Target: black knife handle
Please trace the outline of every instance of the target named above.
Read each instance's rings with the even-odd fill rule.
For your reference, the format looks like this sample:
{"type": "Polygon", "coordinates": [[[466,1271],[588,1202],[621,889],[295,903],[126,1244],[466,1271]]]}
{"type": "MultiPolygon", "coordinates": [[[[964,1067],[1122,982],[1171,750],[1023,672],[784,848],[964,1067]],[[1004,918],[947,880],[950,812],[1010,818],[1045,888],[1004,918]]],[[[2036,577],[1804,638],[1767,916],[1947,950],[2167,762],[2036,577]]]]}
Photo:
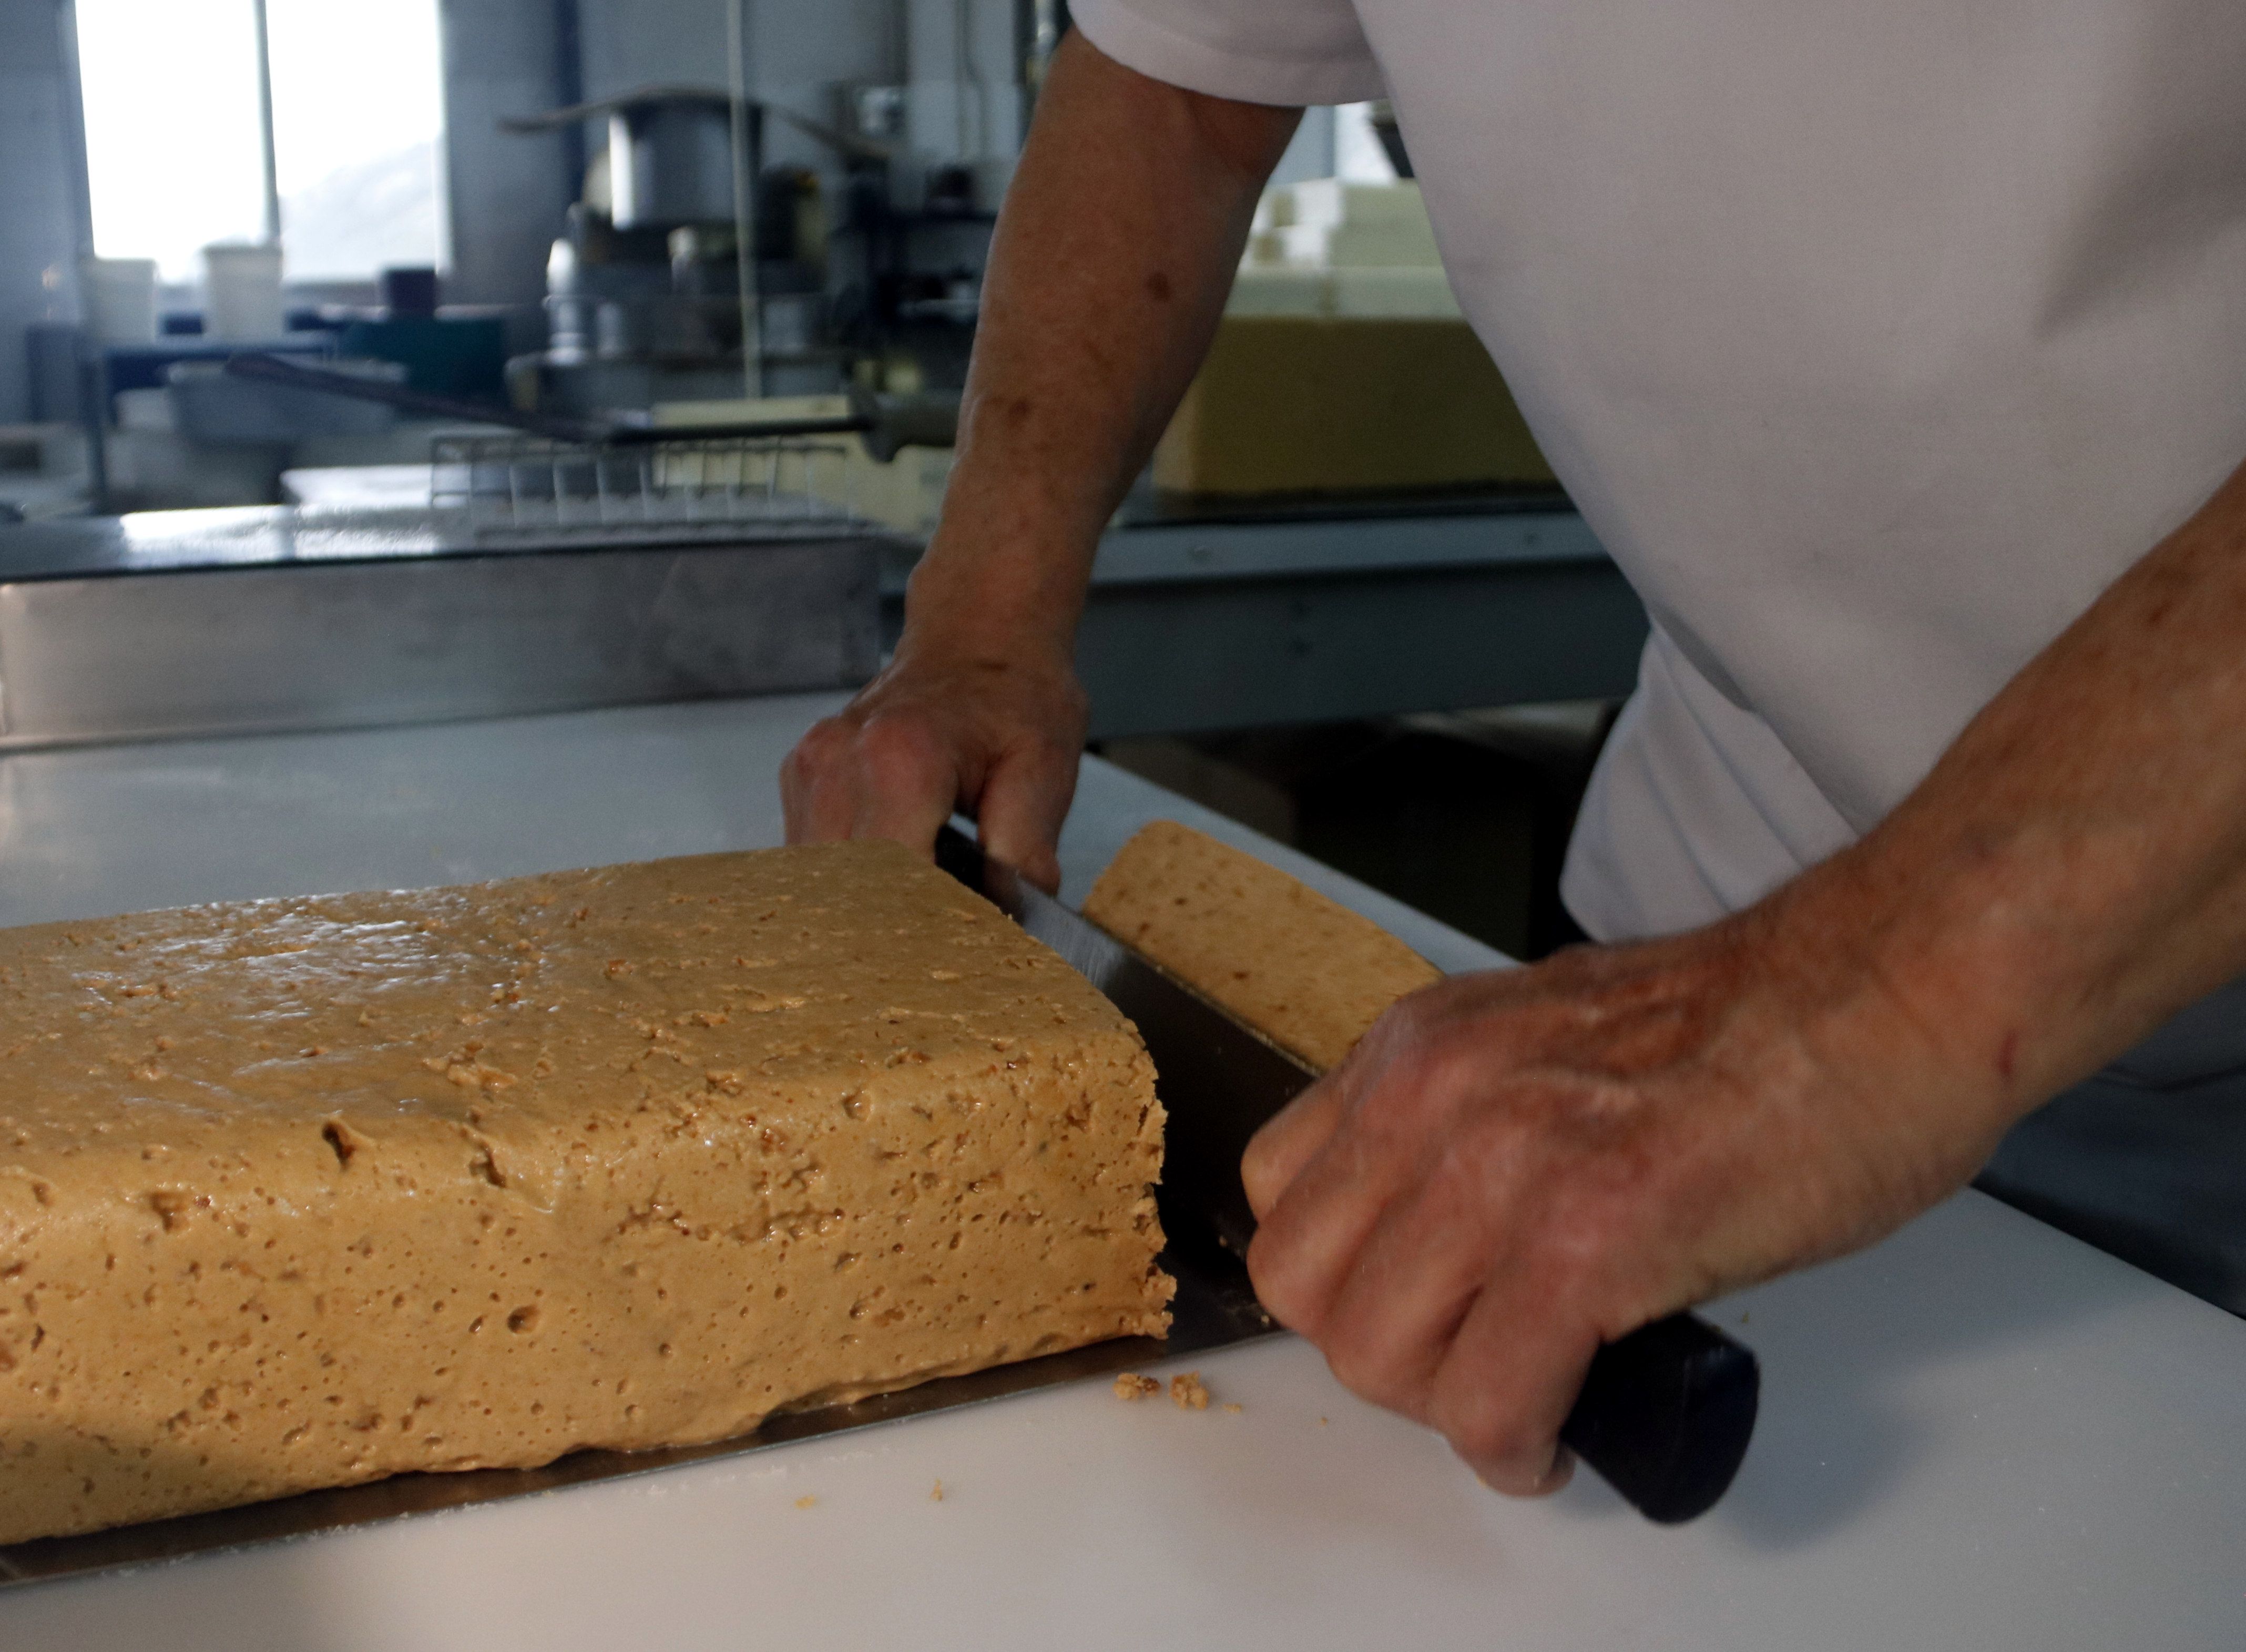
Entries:
{"type": "Polygon", "coordinates": [[[1593,1358],[1574,1408],[1560,1431],[1560,1439],[1645,1517],[1662,1525],[1690,1521],[1713,1506],[1731,1484],[1752,1437],[1759,1405],[1759,1364],[1751,1350],[1695,1315],[1678,1312],[1603,1346],[1593,1358]]]}

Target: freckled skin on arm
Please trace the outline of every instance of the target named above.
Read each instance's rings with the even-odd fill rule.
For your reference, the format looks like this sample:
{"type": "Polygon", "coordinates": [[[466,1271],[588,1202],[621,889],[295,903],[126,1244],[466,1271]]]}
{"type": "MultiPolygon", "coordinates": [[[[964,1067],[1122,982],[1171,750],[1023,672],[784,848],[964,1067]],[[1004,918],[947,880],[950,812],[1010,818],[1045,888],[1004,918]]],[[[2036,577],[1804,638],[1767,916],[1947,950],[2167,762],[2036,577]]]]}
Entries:
{"type": "Polygon", "coordinates": [[[1301,112],[1208,98],[1135,74],[1072,33],[1058,50],[994,238],[976,349],[963,400],[957,459],[941,524],[910,584],[905,629],[893,663],[840,716],[813,728],[782,772],[791,841],[881,835],[926,850],[955,806],[975,812],[987,846],[1050,887],[1058,880],[1054,846],[1072,792],[1086,713],[1071,658],[1098,536],[1165,425],[1213,337],[1262,186],[1297,126],[1301,112]]]}

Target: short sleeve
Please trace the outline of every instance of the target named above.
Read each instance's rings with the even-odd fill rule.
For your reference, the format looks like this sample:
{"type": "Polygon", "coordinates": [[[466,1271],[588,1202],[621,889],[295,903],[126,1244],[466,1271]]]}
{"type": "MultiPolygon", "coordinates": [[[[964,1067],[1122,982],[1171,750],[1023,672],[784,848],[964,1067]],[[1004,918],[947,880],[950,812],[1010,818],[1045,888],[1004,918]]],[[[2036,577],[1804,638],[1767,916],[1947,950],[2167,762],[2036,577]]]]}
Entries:
{"type": "Polygon", "coordinates": [[[1350,0],[1072,0],[1071,14],[1076,25],[1099,51],[1142,74],[1186,89],[1237,100],[1277,105],[1312,105],[1358,102],[1386,95],[1382,76],[1350,0]]]}

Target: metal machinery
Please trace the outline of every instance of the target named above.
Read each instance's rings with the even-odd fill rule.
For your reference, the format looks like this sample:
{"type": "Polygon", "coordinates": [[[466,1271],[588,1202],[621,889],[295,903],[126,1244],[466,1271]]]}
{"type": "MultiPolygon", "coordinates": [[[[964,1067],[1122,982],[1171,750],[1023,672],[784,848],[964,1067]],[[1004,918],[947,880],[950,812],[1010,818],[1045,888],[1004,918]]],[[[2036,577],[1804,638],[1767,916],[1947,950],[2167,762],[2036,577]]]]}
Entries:
{"type": "MultiPolygon", "coordinates": [[[[990,226],[1024,111],[1065,14],[1037,3],[1012,20],[1013,72],[1003,68],[1002,30],[970,52],[963,9],[900,7],[894,45],[865,58],[871,78],[821,82],[816,92],[739,98],[708,84],[654,84],[511,122],[516,132],[563,132],[590,160],[547,262],[548,348],[511,364],[515,405],[587,418],[671,402],[956,387],[964,373],[990,226]]],[[[816,440],[787,459],[677,452],[617,489],[612,466],[520,444],[480,472],[504,486],[458,487],[459,466],[356,466],[316,472],[356,502],[263,512],[180,513],[65,524],[0,538],[0,628],[17,634],[0,652],[0,736],[14,742],[96,738],[164,642],[167,616],[210,581],[207,622],[238,642],[208,656],[260,681],[256,726],[465,714],[435,693],[425,649],[411,672],[367,665],[368,706],[346,714],[342,661],[357,648],[378,656],[417,622],[378,607],[411,590],[534,584],[524,554],[606,579],[663,555],[768,564],[772,537],[874,547],[880,632],[825,681],[862,679],[898,625],[913,543],[867,527],[880,513],[819,478],[834,450],[816,440]],[[351,585],[385,618],[314,673],[308,710],[269,653],[293,634],[277,618],[351,585]],[[76,613],[107,616],[82,633],[119,674],[72,688],[65,711],[39,687],[76,613]],[[759,543],[755,555],[723,548],[738,530],[759,543]],[[112,578],[162,568],[160,582],[112,578]]],[[[1440,496],[1224,501],[1134,495],[1104,543],[1079,652],[1100,739],[1626,693],[1645,626],[1643,613],[1581,521],[1556,493],[1458,491],[1440,496]]],[[[176,669],[160,695],[171,728],[236,727],[236,712],[194,709],[203,690],[176,669]]],[[[737,659],[725,670],[665,679],[678,694],[747,693],[763,682],[737,659]]],[[[630,700],[656,691],[630,668],[601,688],[580,664],[568,704],[630,700]]],[[[572,579],[556,579],[538,611],[573,641],[572,579]]],[[[480,641],[457,615],[444,634],[466,659],[480,641]]],[[[525,636],[531,620],[499,605],[488,619],[525,636]]],[[[316,397],[330,415],[384,411],[316,397]]],[[[119,732],[150,731],[122,710],[119,732]]],[[[697,617],[714,636],[724,609],[697,617]]]]}
{"type": "Polygon", "coordinates": [[[513,364],[512,384],[518,403],[572,411],[752,395],[795,396],[835,393],[852,377],[871,388],[956,388],[962,380],[994,206],[990,179],[961,163],[930,164],[904,140],[902,87],[843,88],[840,125],[702,86],[650,86],[505,124],[524,134],[597,123],[603,136],[547,265],[549,347],[513,364]],[[779,125],[809,139],[841,167],[839,189],[809,167],[765,164],[766,129],[779,125]]]}

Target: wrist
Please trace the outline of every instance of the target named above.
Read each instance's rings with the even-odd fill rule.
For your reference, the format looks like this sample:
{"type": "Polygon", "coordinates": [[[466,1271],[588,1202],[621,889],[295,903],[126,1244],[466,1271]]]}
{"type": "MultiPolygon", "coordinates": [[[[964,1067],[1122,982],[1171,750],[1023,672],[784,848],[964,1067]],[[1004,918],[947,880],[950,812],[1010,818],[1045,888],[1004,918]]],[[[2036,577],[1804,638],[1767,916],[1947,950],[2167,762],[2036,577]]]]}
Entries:
{"type": "Polygon", "coordinates": [[[896,651],[898,658],[941,658],[1072,670],[1074,633],[1082,610],[1089,559],[1054,554],[1051,540],[1024,543],[941,529],[909,581],[904,626],[896,651]]]}
{"type": "Polygon", "coordinates": [[[1031,676],[1073,678],[1073,623],[1057,623],[1050,615],[991,603],[919,602],[908,599],[906,621],[892,656],[892,668],[1002,671],[1031,676]]]}
{"type": "Polygon", "coordinates": [[[2008,1127],[2067,1082],[2047,1044],[2027,1036],[2035,1021],[2032,985],[2024,976],[1998,914],[1964,879],[1904,875],[1869,840],[1803,874],[1748,914],[1767,926],[1766,945],[1783,975],[1806,986],[1802,1036],[1824,1069],[1838,1076],[1867,1107],[1898,1120],[1929,1144],[1947,1143],[1957,1176],[1970,1174],[2008,1127]]]}

